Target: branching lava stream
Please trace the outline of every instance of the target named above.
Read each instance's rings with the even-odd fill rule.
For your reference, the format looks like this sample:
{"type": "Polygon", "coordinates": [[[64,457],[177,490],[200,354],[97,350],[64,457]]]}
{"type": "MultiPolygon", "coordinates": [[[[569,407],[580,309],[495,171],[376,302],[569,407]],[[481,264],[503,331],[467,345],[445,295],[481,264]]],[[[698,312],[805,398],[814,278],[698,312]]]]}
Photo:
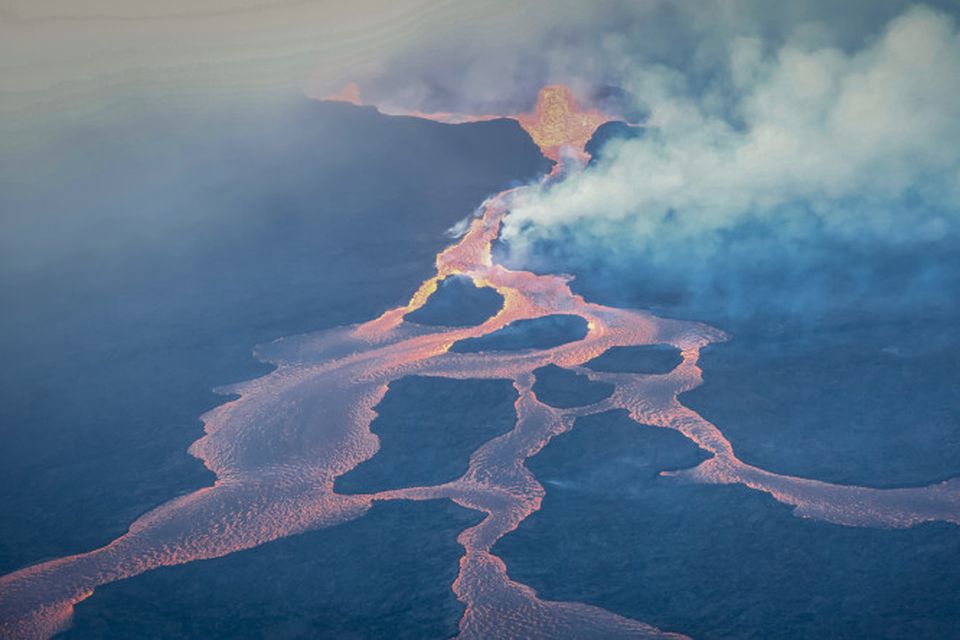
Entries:
{"type": "MultiPolygon", "coordinates": [[[[840,485],[775,474],[740,462],[721,430],[678,401],[678,395],[702,383],[698,355],[705,345],[725,339],[723,332],[700,323],[668,320],[645,313],[593,304],[572,293],[565,277],[510,270],[492,261],[491,249],[516,189],[490,197],[465,235],[437,257],[437,275],[425,282],[407,304],[363,324],[280,340],[260,348],[256,356],[277,366],[273,373],[222,390],[239,396],[204,415],[205,433],[189,450],[217,475],[215,484],[166,503],[133,522],[127,533],[100,549],[27,567],[0,579],[0,634],[6,638],[46,638],[67,627],[75,604],[91,595],[96,587],[159,567],[221,556],[293,534],[338,524],[364,515],[374,501],[447,499],[485,514],[484,521],[459,535],[464,551],[453,590],[467,608],[459,624],[462,638],[682,638],[592,606],[540,600],[531,588],[510,580],[505,564],[490,552],[494,543],[538,509],[545,491],[523,463],[581,416],[622,407],[642,429],[658,427],[677,430],[713,456],[695,468],[670,474],[684,481],[743,484],[794,507],[797,515],[850,526],[905,527],[934,519],[960,524],[960,478],[927,487],[884,490],[840,485]],[[369,428],[389,383],[410,374],[459,378],[510,378],[518,392],[515,429],[484,444],[472,454],[468,471],[454,482],[357,496],[334,493],[334,479],[376,454],[379,441],[369,428]],[[455,273],[496,289],[505,299],[500,312],[479,326],[456,329],[426,327],[403,321],[404,315],[424,304],[440,280],[455,273]],[[448,350],[455,341],[486,335],[515,321],[557,314],[576,314],[589,323],[585,338],[549,349],[502,352],[456,353],[448,350]],[[551,363],[616,385],[612,397],[584,408],[557,409],[539,402],[533,390],[534,370],[551,363]],[[593,372],[581,366],[611,347],[667,343],[682,351],[682,364],[662,375],[593,372]]],[[[584,158],[583,146],[605,118],[596,111],[580,110],[565,87],[545,87],[535,112],[516,117],[549,158],[584,158]]],[[[489,119],[443,115],[442,121],[489,119]]],[[[358,91],[350,89],[345,98],[359,104],[358,91]]],[[[546,179],[563,179],[556,171],[546,179]]]]}

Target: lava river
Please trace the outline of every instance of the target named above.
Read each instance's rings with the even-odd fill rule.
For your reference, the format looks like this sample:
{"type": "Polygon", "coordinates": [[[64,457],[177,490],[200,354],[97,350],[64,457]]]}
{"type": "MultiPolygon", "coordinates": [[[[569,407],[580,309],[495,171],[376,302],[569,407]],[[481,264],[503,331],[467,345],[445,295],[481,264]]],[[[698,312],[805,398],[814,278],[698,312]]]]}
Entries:
{"type": "MultiPolygon", "coordinates": [[[[256,356],[277,366],[269,375],[221,390],[239,396],[204,414],[205,434],[189,450],[217,475],[215,484],[168,502],[132,522],[127,533],[100,549],[27,567],[0,579],[0,636],[12,638],[47,638],[68,626],[74,605],[92,594],[98,586],[162,566],[221,556],[307,530],[335,525],[364,515],[374,501],[447,499],[486,515],[481,522],[458,536],[464,550],[453,590],[465,607],[459,638],[676,638],[683,637],[588,605],[540,600],[531,588],[510,580],[506,565],[490,551],[496,542],[539,508],[545,490],[523,464],[557,435],[571,428],[578,416],[625,408],[641,430],[658,427],[677,430],[713,456],[695,468],[671,473],[686,481],[745,485],[794,507],[797,515],[849,526],[904,527],[935,519],[960,524],[960,478],[925,487],[885,490],[832,484],[772,473],[741,462],[721,430],[678,401],[678,395],[702,383],[698,357],[703,346],[725,339],[723,332],[701,323],[661,319],[645,312],[595,305],[572,293],[565,277],[510,270],[494,262],[490,250],[515,194],[521,187],[490,197],[461,239],[436,257],[436,275],[424,283],[408,303],[364,324],[284,339],[259,348],[256,356]],[[474,450],[466,474],[453,482],[361,495],[334,493],[334,480],[376,454],[379,440],[369,429],[390,382],[412,374],[443,377],[511,379],[518,393],[515,428],[474,450]],[[502,310],[479,326],[455,329],[420,326],[404,320],[404,315],[423,305],[442,279],[455,273],[496,289],[504,298],[502,310]],[[458,353],[449,350],[454,342],[492,333],[514,321],[570,313],[589,323],[585,338],[548,349],[501,352],[458,353]],[[615,385],[612,397],[588,406],[560,410],[540,402],[533,391],[534,370],[551,363],[615,385]],[[668,344],[680,349],[683,361],[667,374],[596,373],[581,366],[613,346],[668,344]]],[[[582,166],[583,146],[605,118],[597,112],[581,110],[563,86],[545,87],[534,112],[516,117],[549,158],[568,158],[568,165],[543,179],[554,181],[582,166]]],[[[487,119],[441,114],[444,121],[487,119]]]]}

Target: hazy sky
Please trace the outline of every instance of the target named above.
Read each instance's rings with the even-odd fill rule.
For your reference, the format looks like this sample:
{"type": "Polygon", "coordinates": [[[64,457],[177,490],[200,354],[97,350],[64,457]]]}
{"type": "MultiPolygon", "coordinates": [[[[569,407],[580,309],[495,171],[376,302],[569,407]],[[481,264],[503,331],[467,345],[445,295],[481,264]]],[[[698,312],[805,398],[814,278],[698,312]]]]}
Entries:
{"type": "Polygon", "coordinates": [[[501,29],[500,11],[486,2],[427,2],[364,0],[349,2],[270,0],[173,0],[161,3],[138,0],[9,0],[0,4],[0,89],[8,118],[43,107],[44,114],[91,104],[97,106],[127,99],[173,100],[182,97],[237,99],[238,93],[250,92],[257,98],[298,95],[308,90],[323,94],[350,80],[377,76],[391,59],[415,48],[426,56],[439,42],[449,46],[475,28],[501,29]]]}
{"type": "Polygon", "coordinates": [[[575,2],[568,0],[534,0],[523,2],[476,0],[470,2],[359,0],[351,2],[276,0],[172,0],[161,3],[138,0],[5,0],[0,3],[0,85],[6,117],[28,110],[35,115],[132,98],[173,99],[183,95],[234,96],[237,91],[253,91],[264,97],[303,92],[324,95],[348,80],[358,80],[369,97],[406,106],[483,107],[529,103],[539,83],[566,80],[582,93],[602,84],[616,84],[639,65],[660,62],[673,64],[692,76],[711,72],[734,36],[753,35],[775,44],[799,30],[812,37],[844,47],[856,47],[910,3],[897,0],[817,1],[773,3],[751,0],[673,0],[575,2]]]}

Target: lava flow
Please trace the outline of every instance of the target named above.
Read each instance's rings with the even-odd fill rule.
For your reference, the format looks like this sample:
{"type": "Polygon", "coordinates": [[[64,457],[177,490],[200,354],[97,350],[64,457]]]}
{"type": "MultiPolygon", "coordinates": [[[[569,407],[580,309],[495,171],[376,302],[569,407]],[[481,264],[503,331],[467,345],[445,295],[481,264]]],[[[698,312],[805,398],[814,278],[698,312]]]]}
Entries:
{"type": "MultiPolygon", "coordinates": [[[[507,118],[515,119],[530,136],[545,157],[560,163],[564,153],[568,153],[583,163],[590,159],[584,148],[598,127],[612,118],[595,109],[582,109],[571,90],[563,84],[552,84],[544,87],[539,91],[534,109],[530,112],[511,116],[495,115],[470,115],[446,112],[426,112],[378,107],[378,111],[386,115],[418,117],[448,124],[459,124],[507,118]]],[[[348,83],[338,94],[327,96],[326,100],[361,105],[360,90],[356,83],[348,83]]]]}
{"type": "MultiPolygon", "coordinates": [[[[590,303],[570,291],[567,278],[507,269],[493,260],[491,249],[516,189],[492,196],[461,239],[437,256],[437,275],[424,283],[408,304],[363,324],[280,340],[258,349],[258,357],[277,366],[266,376],[223,389],[239,396],[204,415],[205,433],[189,450],[217,475],[216,484],[170,501],[133,522],[127,533],[100,549],[31,566],[0,578],[0,636],[44,639],[68,626],[74,604],[90,596],[98,586],[160,567],[221,556],[299,532],[335,525],[364,515],[374,501],[446,499],[486,514],[481,523],[460,533],[464,551],[453,590],[466,608],[459,627],[462,638],[677,638],[682,637],[592,606],[540,600],[532,589],[509,579],[505,564],[490,551],[496,542],[539,508],[545,491],[524,464],[556,435],[572,428],[577,417],[618,408],[626,409],[641,429],[659,427],[677,430],[713,456],[698,467],[670,474],[695,482],[742,484],[795,507],[796,514],[849,526],[904,527],[934,519],[960,524],[960,478],[927,487],[884,490],[831,484],[776,474],[740,462],[721,430],[678,401],[678,395],[700,384],[699,352],[706,344],[725,339],[723,332],[701,323],[661,319],[651,314],[590,303]],[[334,480],[376,454],[379,444],[369,427],[389,383],[410,374],[459,378],[511,378],[518,393],[515,429],[484,444],[472,454],[468,471],[454,482],[355,496],[334,493],[334,480]],[[479,285],[494,287],[505,299],[501,311],[479,326],[453,329],[426,327],[404,321],[404,315],[424,304],[441,279],[452,274],[466,275],[479,285]],[[490,334],[515,320],[574,313],[588,322],[585,338],[552,348],[507,352],[456,353],[448,349],[453,342],[490,334]],[[614,384],[612,397],[585,407],[559,410],[541,403],[532,390],[535,369],[553,363],[614,384]],[[669,344],[682,351],[683,361],[664,375],[593,372],[581,366],[613,346],[669,344]]],[[[533,113],[517,118],[547,156],[558,158],[566,146],[577,156],[602,118],[596,111],[580,111],[565,88],[547,87],[533,113]]],[[[359,103],[358,91],[346,95],[359,103]]]]}

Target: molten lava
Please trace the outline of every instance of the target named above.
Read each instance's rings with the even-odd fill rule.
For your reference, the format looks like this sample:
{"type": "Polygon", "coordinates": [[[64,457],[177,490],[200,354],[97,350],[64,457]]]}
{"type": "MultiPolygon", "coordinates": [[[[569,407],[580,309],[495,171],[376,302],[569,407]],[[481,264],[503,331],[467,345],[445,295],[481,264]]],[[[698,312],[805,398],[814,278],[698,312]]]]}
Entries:
{"type": "MultiPolygon", "coordinates": [[[[536,104],[531,112],[509,116],[497,115],[470,115],[445,112],[426,112],[379,108],[379,112],[389,115],[411,116],[449,124],[460,124],[506,118],[515,119],[530,136],[545,157],[558,162],[562,160],[563,154],[567,153],[584,163],[590,158],[584,148],[598,127],[614,118],[595,109],[582,109],[568,86],[561,84],[552,84],[544,87],[539,91],[536,104]]],[[[359,89],[355,83],[349,83],[337,94],[330,96],[324,100],[346,102],[360,106],[359,89]]]]}
{"type": "Polygon", "coordinates": [[[585,161],[590,159],[584,148],[599,126],[612,119],[594,109],[582,110],[569,88],[561,84],[554,84],[541,89],[533,112],[515,117],[540,149],[545,156],[556,161],[560,161],[562,152],[566,149],[585,161]]]}
{"type": "MultiPolygon", "coordinates": [[[[293,534],[362,517],[375,500],[447,499],[485,514],[484,521],[458,536],[465,550],[453,589],[466,608],[460,623],[460,638],[681,638],[590,605],[540,600],[532,589],[509,579],[505,564],[491,552],[493,544],[539,508],[545,490],[523,463],[557,435],[572,428],[577,417],[617,409],[627,410],[639,429],[659,427],[677,430],[713,456],[695,468],[671,474],[706,483],[741,484],[794,507],[798,515],[849,526],[902,527],[937,520],[960,524],[960,478],[925,487],[883,489],[838,485],[772,473],[740,462],[721,430],[677,400],[679,395],[701,384],[700,349],[725,337],[721,331],[700,323],[661,319],[645,312],[593,304],[572,293],[566,277],[511,270],[495,263],[490,252],[514,191],[506,191],[490,198],[466,235],[436,257],[437,275],[425,282],[409,302],[367,323],[282,340],[259,348],[257,356],[278,366],[271,374],[222,390],[239,396],[204,415],[205,433],[189,450],[218,476],[214,485],[175,499],[136,519],[125,534],[101,549],[34,565],[0,578],[0,637],[47,638],[67,626],[74,606],[99,586],[159,567],[221,556],[293,534]],[[471,456],[469,469],[461,478],[441,485],[392,490],[370,495],[341,495],[334,492],[334,480],[376,454],[379,441],[369,428],[390,381],[412,374],[458,378],[511,378],[518,393],[515,429],[484,444],[471,456]],[[402,316],[424,304],[440,279],[452,274],[468,276],[478,285],[494,287],[504,298],[503,310],[479,326],[453,329],[424,327],[406,322],[402,316]],[[589,329],[584,339],[547,349],[507,352],[455,353],[448,350],[455,341],[487,335],[516,320],[571,313],[586,319],[589,329]],[[615,385],[613,396],[587,406],[563,410],[540,403],[532,389],[535,370],[551,363],[615,385]],[[681,350],[683,361],[667,374],[597,373],[582,366],[611,347],[666,343],[681,350]]],[[[594,110],[581,111],[566,89],[555,85],[542,90],[535,111],[517,118],[548,156],[569,147],[577,155],[604,117],[594,110]]],[[[359,100],[358,90],[342,94],[359,100]]]]}

